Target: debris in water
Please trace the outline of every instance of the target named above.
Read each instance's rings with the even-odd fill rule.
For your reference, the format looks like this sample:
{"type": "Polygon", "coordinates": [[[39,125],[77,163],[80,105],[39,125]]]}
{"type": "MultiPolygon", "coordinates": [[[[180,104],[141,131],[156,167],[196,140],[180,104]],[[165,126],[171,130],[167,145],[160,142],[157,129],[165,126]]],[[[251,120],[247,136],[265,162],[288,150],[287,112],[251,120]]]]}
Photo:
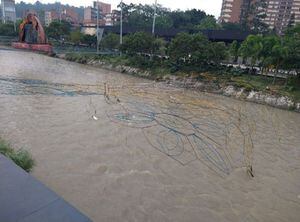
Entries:
{"type": "Polygon", "coordinates": [[[96,122],[98,120],[98,116],[97,118],[94,114],[92,117],[96,122]]]}
{"type": "Polygon", "coordinates": [[[253,178],[254,178],[253,170],[252,166],[248,166],[248,167],[247,171],[249,175],[253,178]]]}

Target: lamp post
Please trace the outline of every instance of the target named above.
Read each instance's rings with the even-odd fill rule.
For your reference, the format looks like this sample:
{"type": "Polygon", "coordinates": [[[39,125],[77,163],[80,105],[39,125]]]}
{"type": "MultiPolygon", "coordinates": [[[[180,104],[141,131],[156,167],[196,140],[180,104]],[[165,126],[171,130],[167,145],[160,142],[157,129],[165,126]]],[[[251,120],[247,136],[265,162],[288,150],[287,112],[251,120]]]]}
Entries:
{"type": "Polygon", "coordinates": [[[5,12],[5,1],[2,1],[2,17],[4,25],[6,22],[5,19],[6,21],[5,15],[6,17],[5,12]]]}
{"type": "Polygon", "coordinates": [[[120,23],[120,45],[124,44],[123,43],[123,0],[121,0],[121,8],[120,23]]]}
{"type": "Polygon", "coordinates": [[[97,0],[97,31],[96,29],[97,35],[97,56],[99,53],[99,1],[97,0]]]}
{"type": "Polygon", "coordinates": [[[61,2],[59,2],[59,18],[60,24],[62,21],[62,9],[61,2]]]}
{"type": "Polygon", "coordinates": [[[157,6],[157,0],[155,0],[155,5],[154,12],[153,21],[152,30],[152,34],[155,35],[155,30],[156,20],[157,6]]]}

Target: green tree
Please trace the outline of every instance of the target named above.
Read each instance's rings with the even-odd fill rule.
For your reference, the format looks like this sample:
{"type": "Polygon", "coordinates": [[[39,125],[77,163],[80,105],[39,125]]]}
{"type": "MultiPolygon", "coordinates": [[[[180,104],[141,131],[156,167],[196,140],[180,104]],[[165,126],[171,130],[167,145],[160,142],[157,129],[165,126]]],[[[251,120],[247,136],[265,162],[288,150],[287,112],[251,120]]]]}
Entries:
{"type": "MultiPolygon", "coordinates": [[[[180,10],[172,11],[159,5],[157,7],[157,13],[156,26],[158,29],[169,28],[176,28],[193,29],[200,24],[201,20],[207,17],[205,12],[200,10],[194,9],[183,11],[180,10]]],[[[149,28],[152,26],[154,11],[154,5],[131,4],[127,4],[123,3],[123,14],[124,18],[123,22],[125,26],[129,26],[134,28],[138,28],[142,29],[149,28]]],[[[120,8],[121,5],[117,6],[120,8]]]]}
{"type": "Polygon", "coordinates": [[[276,42],[276,43],[272,48],[272,61],[275,66],[276,71],[274,75],[274,78],[273,83],[275,83],[278,71],[280,68],[284,68],[285,62],[288,57],[288,53],[289,53],[288,47],[287,47],[282,43],[284,42],[276,42]]]}
{"type": "Polygon", "coordinates": [[[96,40],[96,35],[91,35],[87,34],[89,35],[83,35],[82,40],[81,38],[82,43],[87,44],[91,47],[96,45],[97,39],[96,40]]]}
{"type": "Polygon", "coordinates": [[[229,55],[233,57],[234,58],[234,62],[236,62],[238,59],[239,54],[239,50],[240,46],[238,42],[236,40],[232,42],[229,47],[229,55]]]}
{"type": "Polygon", "coordinates": [[[213,52],[214,53],[211,47],[212,45],[207,38],[207,37],[200,33],[198,34],[191,35],[191,51],[190,56],[192,64],[192,65],[196,65],[205,64],[209,62],[212,57],[213,52]]]}
{"type": "MultiPolygon", "coordinates": [[[[126,5],[128,4],[123,3],[123,13],[124,19],[123,21],[125,26],[128,26],[142,29],[149,28],[152,26],[154,11],[154,7],[153,5],[131,4],[126,5]]],[[[160,5],[157,5],[157,10],[156,27],[159,28],[171,28],[173,24],[173,23],[170,17],[168,16],[169,10],[165,8],[160,5]]]]}
{"type": "Polygon", "coordinates": [[[196,24],[196,29],[201,30],[216,30],[221,29],[221,27],[218,23],[217,25],[217,21],[214,16],[208,16],[204,18],[203,18],[197,26],[196,24]]]}
{"type": "Polygon", "coordinates": [[[70,34],[71,29],[71,25],[69,22],[65,21],[58,21],[56,20],[51,23],[50,24],[46,29],[46,33],[48,37],[53,38],[57,40],[68,37],[70,34]]]}
{"type": "Polygon", "coordinates": [[[124,40],[123,44],[121,46],[121,51],[128,54],[129,55],[143,54],[147,54],[151,55],[155,53],[159,50],[160,46],[156,43],[158,43],[155,38],[151,35],[147,33],[143,32],[138,32],[133,34],[132,34],[125,37],[124,40]]]}
{"type": "Polygon", "coordinates": [[[273,50],[275,46],[280,44],[280,41],[278,37],[274,35],[269,35],[271,36],[266,36],[262,38],[262,48],[259,56],[262,73],[264,73],[264,69],[265,70],[271,67],[275,67],[274,62],[274,54],[273,50]]]}
{"type": "Polygon", "coordinates": [[[252,69],[255,64],[260,58],[263,47],[263,45],[262,41],[263,37],[260,35],[249,35],[245,41],[242,44],[240,48],[240,53],[244,59],[250,59],[250,63],[252,67],[252,69]]]}
{"type": "Polygon", "coordinates": [[[161,15],[157,17],[156,20],[156,26],[158,29],[162,29],[171,28],[173,27],[173,22],[171,18],[167,15],[161,15]]]}
{"type": "Polygon", "coordinates": [[[208,62],[212,62],[217,65],[222,61],[226,59],[228,55],[227,50],[227,48],[224,42],[210,42],[209,46],[208,44],[209,50],[208,62]]]}
{"type": "Polygon", "coordinates": [[[193,50],[193,45],[192,47],[193,41],[192,35],[190,35],[186,33],[180,33],[176,35],[176,36],[171,42],[168,48],[168,53],[172,61],[178,64],[184,63],[189,59],[191,54],[193,50]]]}
{"type": "Polygon", "coordinates": [[[119,35],[113,33],[109,33],[109,34],[105,36],[102,40],[100,44],[100,47],[105,50],[112,50],[119,49],[120,43],[120,39],[119,35]]]}
{"type": "Polygon", "coordinates": [[[205,12],[200,10],[192,9],[193,10],[179,11],[181,10],[173,11],[168,13],[169,17],[172,19],[173,23],[173,27],[176,28],[194,29],[201,21],[203,19],[206,17],[206,13],[205,12]]]}
{"type": "Polygon", "coordinates": [[[218,43],[210,42],[207,37],[202,34],[195,34],[191,35],[186,33],[180,33],[170,42],[168,53],[172,62],[179,65],[200,66],[202,65],[203,67],[212,62],[215,64],[217,64],[222,60],[226,58],[227,54],[227,49],[225,43],[220,42],[218,43]]]}
{"type": "Polygon", "coordinates": [[[84,35],[78,30],[77,30],[75,31],[74,31],[70,33],[70,37],[69,37],[71,42],[78,45],[79,44],[81,43],[84,35]]]}
{"type": "Polygon", "coordinates": [[[8,23],[4,24],[0,22],[0,35],[11,36],[17,36],[17,33],[14,28],[14,24],[12,23],[8,23]]]}
{"type": "Polygon", "coordinates": [[[167,42],[162,38],[156,38],[155,41],[154,45],[157,47],[158,47],[157,53],[162,56],[165,56],[167,52],[167,42]]]}
{"type": "Polygon", "coordinates": [[[290,27],[286,30],[285,31],[285,35],[286,37],[299,38],[300,32],[300,24],[297,25],[292,27],[290,27]]]}
{"type": "Polygon", "coordinates": [[[286,35],[283,37],[282,42],[283,40],[285,46],[288,51],[287,56],[284,62],[284,67],[290,69],[294,69],[297,71],[299,79],[300,77],[300,31],[300,25],[296,25],[295,27],[291,28],[290,28],[286,31],[286,35]]]}

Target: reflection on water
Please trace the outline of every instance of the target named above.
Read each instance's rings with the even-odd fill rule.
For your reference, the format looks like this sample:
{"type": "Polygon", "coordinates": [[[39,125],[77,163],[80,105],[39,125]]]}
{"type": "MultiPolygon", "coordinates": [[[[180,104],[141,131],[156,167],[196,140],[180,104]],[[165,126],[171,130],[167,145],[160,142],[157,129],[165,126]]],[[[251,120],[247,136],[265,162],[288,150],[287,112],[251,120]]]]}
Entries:
{"type": "Polygon", "coordinates": [[[51,83],[46,81],[33,79],[28,79],[6,78],[0,78],[0,94],[7,95],[42,95],[65,96],[79,96],[96,95],[100,94],[97,92],[87,91],[83,91],[83,88],[87,88],[85,86],[77,85],[72,85],[56,83],[51,83]]]}
{"type": "Polygon", "coordinates": [[[222,176],[230,175],[236,168],[246,168],[245,172],[251,169],[253,162],[253,146],[252,135],[254,131],[251,126],[253,121],[238,110],[232,108],[214,104],[200,95],[191,95],[176,90],[176,88],[163,88],[158,84],[141,85],[137,84],[121,88],[111,86],[111,96],[107,95],[107,103],[111,106],[107,108],[107,115],[111,122],[117,125],[140,130],[141,137],[145,137],[149,146],[154,148],[184,166],[188,165],[195,161],[199,161],[206,166],[217,175],[222,176]]]}

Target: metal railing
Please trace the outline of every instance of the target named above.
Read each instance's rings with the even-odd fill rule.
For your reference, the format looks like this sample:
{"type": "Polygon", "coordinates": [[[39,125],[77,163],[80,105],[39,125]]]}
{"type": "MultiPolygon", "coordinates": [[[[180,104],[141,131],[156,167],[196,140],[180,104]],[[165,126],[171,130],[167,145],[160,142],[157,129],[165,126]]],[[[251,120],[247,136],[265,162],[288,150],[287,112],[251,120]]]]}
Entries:
{"type": "Polygon", "coordinates": [[[0,45],[10,46],[12,42],[16,41],[19,39],[15,36],[4,36],[0,35],[0,45]]]}

